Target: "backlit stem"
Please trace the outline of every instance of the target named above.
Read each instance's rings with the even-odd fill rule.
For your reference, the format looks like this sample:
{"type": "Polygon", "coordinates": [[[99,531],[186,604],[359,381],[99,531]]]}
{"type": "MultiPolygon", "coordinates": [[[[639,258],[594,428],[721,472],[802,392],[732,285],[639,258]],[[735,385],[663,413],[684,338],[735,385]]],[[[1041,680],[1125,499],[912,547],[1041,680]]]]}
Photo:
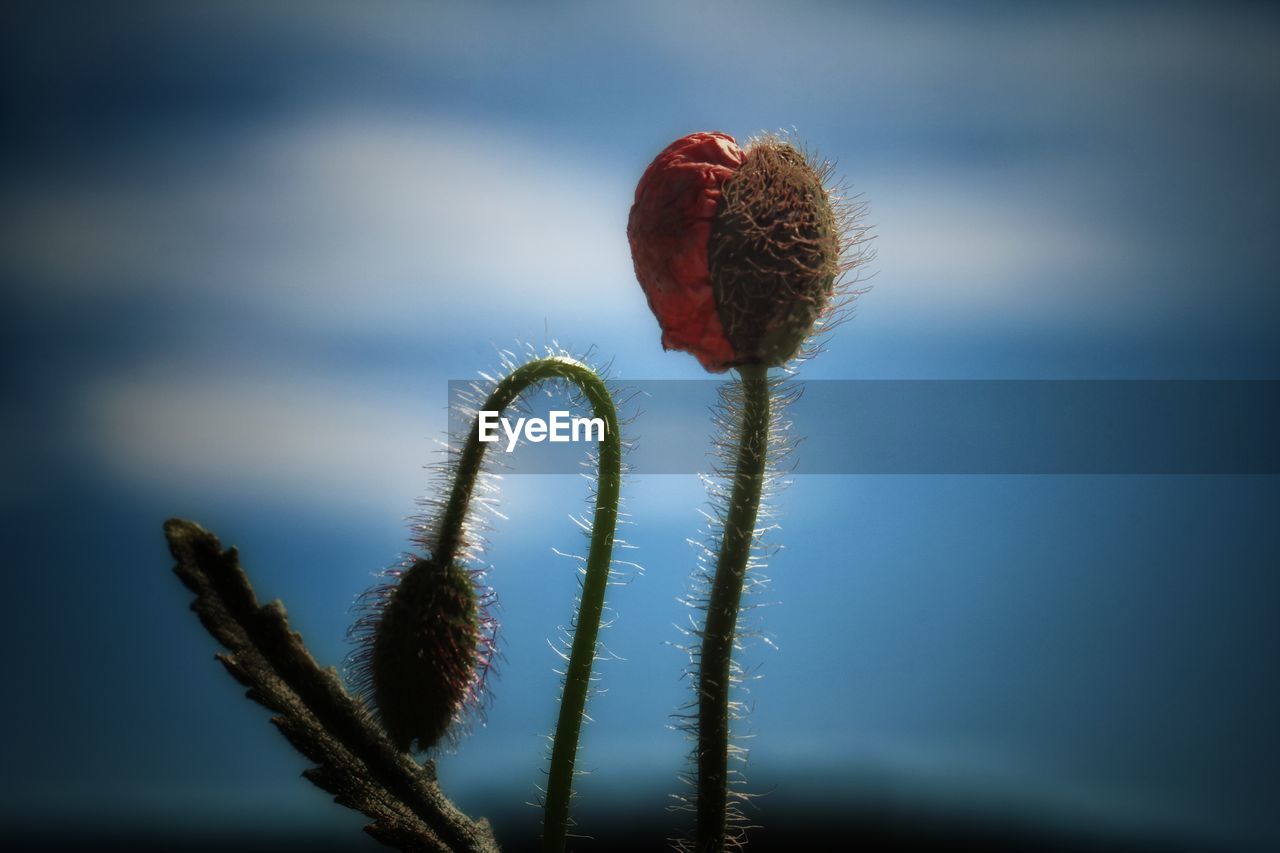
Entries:
{"type": "Polygon", "coordinates": [[[699,662],[699,698],[697,732],[697,850],[701,853],[719,853],[725,849],[728,817],[728,769],[732,654],[746,570],[751,551],[766,473],[770,420],[770,394],[766,367],[746,366],[739,368],[743,390],[742,418],[730,500],[708,603],[699,662]]]}
{"type": "MultiPolygon", "coordinates": [[[[561,379],[574,383],[590,403],[594,416],[605,421],[605,436],[599,447],[599,464],[593,524],[580,601],[553,743],[544,807],[543,851],[564,851],[566,841],[575,759],[588,693],[612,557],[621,484],[621,445],[616,407],[605,384],[591,368],[571,359],[554,356],[527,362],[498,383],[481,410],[503,412],[527,388],[544,380],[561,379]]],[[[468,508],[487,444],[479,441],[478,420],[463,448],[450,498],[441,519],[434,555],[445,564],[456,558],[462,545],[468,508]]]]}

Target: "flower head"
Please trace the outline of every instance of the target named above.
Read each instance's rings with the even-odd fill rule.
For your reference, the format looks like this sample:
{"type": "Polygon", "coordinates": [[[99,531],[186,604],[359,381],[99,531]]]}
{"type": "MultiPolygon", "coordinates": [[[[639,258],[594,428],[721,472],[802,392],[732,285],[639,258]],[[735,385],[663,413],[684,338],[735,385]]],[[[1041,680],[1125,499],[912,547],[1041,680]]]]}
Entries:
{"type": "Polygon", "coordinates": [[[824,183],[826,168],[814,164],[806,154],[781,138],[767,136],[750,142],[745,150],[724,133],[695,133],[674,141],[651,163],[638,184],[627,228],[636,273],[662,329],[663,348],[690,351],[708,371],[722,372],[735,365],[779,365],[793,358],[831,303],[840,276],[851,264],[842,259],[852,242],[845,229],[847,213],[824,183]]]}

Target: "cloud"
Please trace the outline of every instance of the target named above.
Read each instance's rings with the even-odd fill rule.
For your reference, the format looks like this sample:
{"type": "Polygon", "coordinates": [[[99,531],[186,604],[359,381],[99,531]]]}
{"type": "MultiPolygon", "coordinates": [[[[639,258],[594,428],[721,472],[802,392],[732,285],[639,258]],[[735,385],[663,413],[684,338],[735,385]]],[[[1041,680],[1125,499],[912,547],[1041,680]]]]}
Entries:
{"type": "Polygon", "coordinates": [[[180,154],[186,168],[139,168],[135,163],[78,183],[56,184],[8,201],[4,215],[13,224],[4,240],[4,254],[16,280],[37,282],[58,298],[75,298],[106,290],[165,295],[199,295],[242,302],[260,310],[312,324],[409,332],[442,311],[455,316],[571,310],[585,301],[600,307],[618,292],[598,287],[601,280],[628,280],[630,270],[624,230],[631,176],[606,175],[545,148],[507,127],[383,113],[338,111],[251,129],[180,154]]]}
{"type": "Polygon", "coordinates": [[[167,495],[208,499],[210,495],[246,504],[285,502],[327,511],[361,506],[395,516],[403,515],[431,478],[420,466],[438,460],[436,437],[444,435],[444,406],[362,383],[283,374],[253,375],[155,369],[142,375],[108,377],[87,388],[81,402],[83,436],[106,474],[128,486],[167,495]]]}
{"type": "Polygon", "coordinates": [[[1069,165],[1055,164],[1035,169],[970,170],[960,173],[937,170],[877,174],[867,192],[878,200],[871,213],[876,235],[874,267],[892,290],[883,309],[910,313],[912,325],[974,329],[1033,320],[1049,325],[1073,324],[1138,323],[1140,307],[1114,290],[1114,282],[1138,275],[1152,255],[1152,237],[1105,214],[1091,214],[1087,187],[1090,181],[1069,165]]]}
{"type": "Polygon", "coordinates": [[[696,67],[713,57],[719,71],[758,101],[782,97],[807,98],[815,91],[835,110],[846,104],[878,104],[879,120],[902,120],[904,104],[926,122],[959,114],[983,125],[1000,116],[1007,122],[1128,133],[1134,128],[1124,119],[1130,109],[1157,107],[1166,118],[1176,115],[1182,106],[1167,94],[1190,85],[1207,87],[1215,98],[1252,98],[1260,108],[1269,104],[1280,67],[1274,49],[1274,21],[1249,9],[1211,15],[1189,8],[1151,10],[1145,7],[1025,7],[999,3],[982,9],[929,5],[800,3],[780,14],[765,0],[680,6],[652,2],[631,8],[628,31],[637,33],[661,52],[696,67]],[[1089,124],[1101,117],[1120,119],[1107,125],[1089,124]],[[669,26],[677,15],[683,25],[669,26]]]}

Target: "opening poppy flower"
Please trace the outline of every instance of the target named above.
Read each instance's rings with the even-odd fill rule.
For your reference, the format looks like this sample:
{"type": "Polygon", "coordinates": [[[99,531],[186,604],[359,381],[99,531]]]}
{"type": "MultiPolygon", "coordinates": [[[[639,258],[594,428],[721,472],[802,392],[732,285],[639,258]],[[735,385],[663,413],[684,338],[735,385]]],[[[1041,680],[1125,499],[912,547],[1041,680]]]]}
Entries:
{"type": "Polygon", "coordinates": [[[829,305],[844,267],[841,260],[846,244],[843,213],[824,184],[826,168],[814,165],[802,151],[776,136],[760,137],[743,149],[727,133],[699,132],[677,139],[655,158],[639,181],[627,229],[636,273],[662,329],[662,346],[692,353],[709,372],[722,372],[736,365],[780,365],[793,357],[829,305]]]}

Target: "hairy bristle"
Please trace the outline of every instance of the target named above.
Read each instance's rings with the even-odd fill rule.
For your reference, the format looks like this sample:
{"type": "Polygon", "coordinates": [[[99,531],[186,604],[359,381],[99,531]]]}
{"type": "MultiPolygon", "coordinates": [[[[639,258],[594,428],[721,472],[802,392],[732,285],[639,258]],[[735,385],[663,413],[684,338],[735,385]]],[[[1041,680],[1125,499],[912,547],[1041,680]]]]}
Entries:
{"type": "MultiPolygon", "coordinates": [[[[420,512],[411,519],[411,537],[415,553],[404,557],[399,564],[380,573],[381,581],[356,600],[357,619],[347,634],[354,646],[344,665],[346,680],[402,748],[413,746],[423,750],[453,746],[467,732],[473,720],[483,721],[498,658],[497,596],[487,584],[486,535],[501,516],[497,505],[503,454],[486,453],[460,529],[448,532],[454,541],[454,560],[441,571],[432,557],[440,552],[450,485],[456,481],[460,453],[478,413],[498,385],[521,365],[538,358],[561,358],[584,363],[593,359],[590,351],[575,357],[555,343],[499,352],[500,368],[459,390],[451,403],[453,429],[436,463],[429,466],[440,489],[419,501],[420,512]],[[413,664],[396,660],[406,649],[410,657],[435,660],[439,668],[433,673],[415,676],[413,664]],[[401,691],[393,685],[402,679],[417,679],[423,686],[401,691]],[[470,617],[462,616],[468,587],[474,602],[470,617]],[[460,662],[473,661],[469,677],[460,662]],[[446,618],[427,623],[429,613],[446,618]],[[433,624],[437,635],[428,637],[428,625],[433,624]]],[[[574,384],[564,380],[544,380],[537,390],[577,410],[589,410],[589,404],[574,384]]],[[[594,451],[583,461],[584,475],[593,484],[598,460],[594,451]]],[[[511,413],[531,414],[527,394],[510,404],[511,413]]],[[[618,405],[627,405],[633,395],[610,390],[618,405]]],[[[637,564],[615,559],[614,565],[625,569],[639,570],[637,564]]],[[[591,522],[585,517],[577,521],[589,539],[591,522]]],[[[618,536],[614,541],[615,551],[632,548],[618,536]]],[[[596,372],[607,374],[607,365],[596,372]]]]}
{"type": "Polygon", "coordinates": [[[798,355],[806,357],[805,344],[814,334],[825,334],[859,292],[847,275],[869,258],[867,228],[860,223],[863,206],[844,197],[842,187],[830,185],[833,168],[783,137],[767,134],[749,142],[744,163],[724,184],[708,247],[708,261],[722,325],[742,364],[782,365],[798,355]]]}
{"type": "Polygon", "coordinates": [[[372,705],[389,736],[399,748],[429,750],[455,736],[472,708],[478,708],[493,655],[496,625],[489,612],[492,595],[475,574],[456,563],[444,564],[426,557],[414,560],[396,576],[396,582],[370,590],[362,602],[368,611],[351,631],[360,647],[350,660],[353,685],[372,705]]]}
{"type": "MultiPolygon", "coordinates": [[[[673,717],[676,726],[693,743],[689,757],[690,772],[680,777],[689,791],[673,795],[675,812],[696,812],[697,731],[699,699],[697,692],[705,618],[731,496],[733,475],[742,428],[743,384],[739,379],[721,384],[719,401],[713,410],[713,440],[716,462],[711,474],[704,477],[709,503],[702,541],[690,540],[697,553],[691,588],[683,600],[689,609],[686,625],[677,627],[684,639],[678,646],[688,655],[687,676],[694,693],[673,717]]],[[[794,448],[785,409],[800,393],[799,386],[781,378],[769,379],[771,402],[764,492],[744,580],[744,598],[733,643],[739,652],[752,638],[774,645],[751,614],[762,602],[747,602],[769,586],[764,570],[778,547],[769,545],[765,536],[777,528],[769,501],[788,483],[782,473],[794,448]]],[[[741,742],[747,736],[742,730],[747,711],[748,682],[760,676],[743,670],[737,653],[731,660],[730,711],[733,727],[729,750],[733,764],[744,765],[749,751],[741,742]]],[[[743,788],[747,782],[740,768],[731,766],[729,773],[728,833],[727,846],[744,846],[751,823],[741,806],[753,796],[743,788]]],[[[692,836],[669,839],[676,850],[691,853],[696,848],[692,836]]]]}

